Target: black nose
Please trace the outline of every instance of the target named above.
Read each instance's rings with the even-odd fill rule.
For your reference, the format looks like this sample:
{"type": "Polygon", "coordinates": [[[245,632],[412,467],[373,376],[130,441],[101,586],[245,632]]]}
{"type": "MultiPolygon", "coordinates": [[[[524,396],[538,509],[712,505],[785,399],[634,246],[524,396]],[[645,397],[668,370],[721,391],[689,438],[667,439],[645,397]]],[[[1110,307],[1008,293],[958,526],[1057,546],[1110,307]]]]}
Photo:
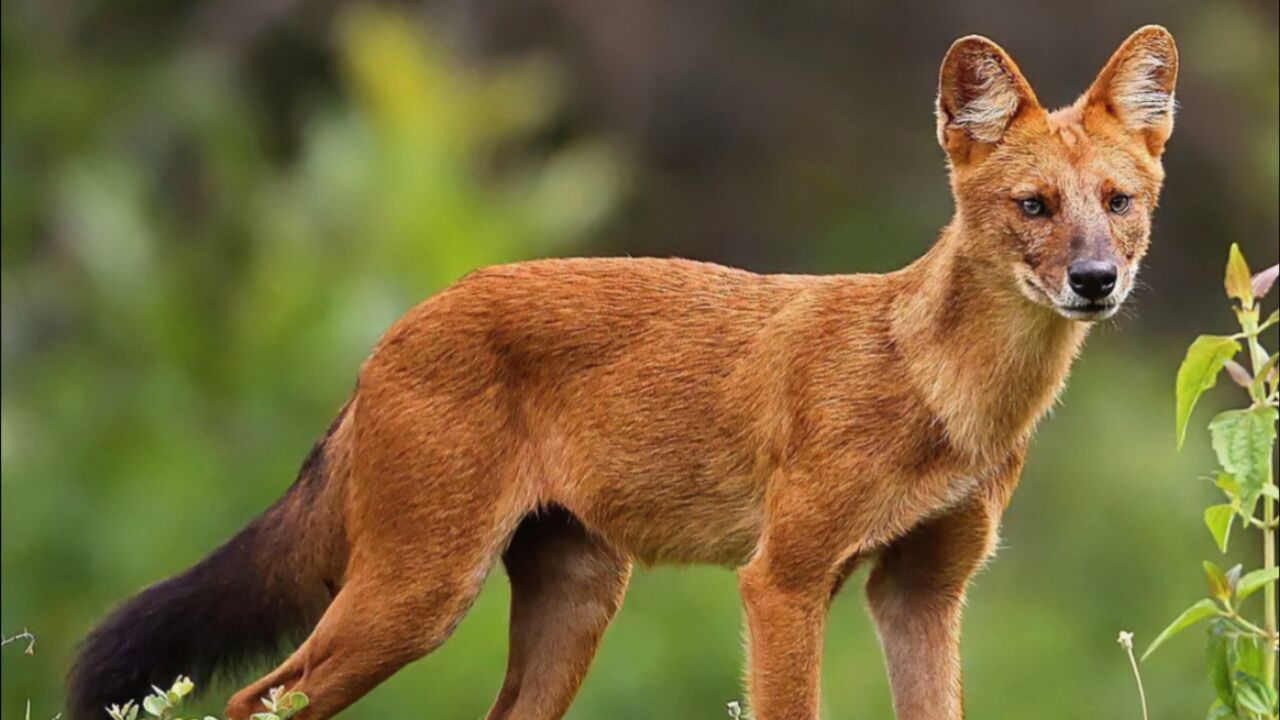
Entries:
{"type": "Polygon", "coordinates": [[[1115,287],[1117,276],[1117,268],[1113,263],[1101,261],[1079,261],[1071,264],[1068,270],[1068,280],[1071,287],[1077,294],[1086,299],[1093,301],[1103,300],[1111,294],[1115,287]]]}

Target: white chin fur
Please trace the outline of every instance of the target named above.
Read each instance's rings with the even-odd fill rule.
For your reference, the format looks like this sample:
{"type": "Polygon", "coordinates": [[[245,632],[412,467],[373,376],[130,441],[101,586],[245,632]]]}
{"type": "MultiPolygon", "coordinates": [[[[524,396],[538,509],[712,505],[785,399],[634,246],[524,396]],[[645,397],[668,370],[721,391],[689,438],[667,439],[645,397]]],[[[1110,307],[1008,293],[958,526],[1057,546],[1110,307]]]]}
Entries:
{"type": "Polygon", "coordinates": [[[1025,297],[1037,304],[1051,309],[1068,319],[1085,322],[1094,322],[1108,319],[1114,316],[1127,298],[1129,288],[1124,288],[1112,295],[1104,303],[1092,303],[1069,290],[1055,295],[1047,291],[1028,274],[1020,274],[1019,287],[1025,297]]]}

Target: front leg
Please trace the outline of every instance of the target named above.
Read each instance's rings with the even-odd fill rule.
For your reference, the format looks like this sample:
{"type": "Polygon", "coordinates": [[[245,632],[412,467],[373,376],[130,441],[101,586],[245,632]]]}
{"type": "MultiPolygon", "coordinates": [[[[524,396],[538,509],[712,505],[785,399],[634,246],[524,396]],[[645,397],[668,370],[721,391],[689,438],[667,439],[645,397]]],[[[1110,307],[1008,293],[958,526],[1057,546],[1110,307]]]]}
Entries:
{"type": "Polygon", "coordinates": [[[832,519],[815,516],[807,498],[789,497],[779,502],[776,497],[771,509],[774,520],[766,529],[755,557],[739,571],[739,587],[744,604],[748,639],[748,689],[753,720],[817,720],[819,704],[819,684],[823,634],[831,597],[842,569],[838,552],[842,543],[832,542],[837,530],[829,527],[832,519]]]}
{"type": "Polygon", "coordinates": [[[868,580],[867,594],[886,657],[897,717],[901,720],[959,720],[963,717],[960,646],[961,613],[968,581],[994,550],[1000,516],[1018,473],[1014,467],[995,485],[984,489],[944,515],[928,521],[884,549],[868,580]]]}
{"type": "Polygon", "coordinates": [[[763,556],[744,568],[739,575],[740,591],[744,602],[749,654],[748,687],[752,716],[756,720],[816,720],[819,706],[819,680],[823,632],[832,582],[806,582],[792,585],[770,566],[763,556]]]}

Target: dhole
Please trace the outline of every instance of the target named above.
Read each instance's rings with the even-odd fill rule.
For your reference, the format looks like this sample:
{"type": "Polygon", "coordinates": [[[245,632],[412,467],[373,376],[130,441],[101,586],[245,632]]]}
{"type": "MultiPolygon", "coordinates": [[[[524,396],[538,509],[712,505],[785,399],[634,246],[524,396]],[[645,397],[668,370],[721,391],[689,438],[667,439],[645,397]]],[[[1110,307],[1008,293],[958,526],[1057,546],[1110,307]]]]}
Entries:
{"type": "Polygon", "coordinates": [[[969,36],[954,43],[941,67],[936,134],[948,157],[956,214],[929,252],[909,267],[885,275],[767,276],[681,260],[574,260],[531,262],[477,271],[412,310],[388,331],[360,371],[357,388],[282,499],[204,561],[128,601],[87,638],[70,677],[70,712],[82,720],[185,672],[202,679],[293,638],[307,637],[284,663],[230,700],[229,717],[244,720],[274,685],[297,689],[311,697],[307,719],[328,718],[449,637],[500,557],[512,584],[507,676],[488,718],[546,720],[564,715],[625,592],[633,563],[714,563],[737,569],[749,635],[749,692],[757,720],[816,719],[824,617],[834,594],[859,562],[874,562],[866,592],[884,649],[899,719],[950,720],[961,717],[960,618],[967,582],[995,548],[997,525],[1019,477],[1029,436],[1060,390],[1092,322],[1113,315],[1132,289],[1163,179],[1160,156],[1172,129],[1177,55],[1170,33],[1152,25],[1126,39],[1087,92],[1069,108],[1046,112],[1010,57],[990,40],[969,36]]]}

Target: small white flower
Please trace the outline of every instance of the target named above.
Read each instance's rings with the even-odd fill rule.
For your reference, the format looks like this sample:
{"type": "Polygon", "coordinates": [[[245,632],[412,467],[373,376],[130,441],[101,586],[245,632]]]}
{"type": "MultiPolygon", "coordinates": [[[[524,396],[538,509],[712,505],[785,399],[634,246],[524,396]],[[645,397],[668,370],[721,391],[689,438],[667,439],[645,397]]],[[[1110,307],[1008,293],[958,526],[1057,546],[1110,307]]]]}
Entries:
{"type": "Polygon", "coordinates": [[[1134,634],[1128,631],[1121,631],[1117,639],[1118,643],[1127,650],[1132,650],[1134,634]]]}

